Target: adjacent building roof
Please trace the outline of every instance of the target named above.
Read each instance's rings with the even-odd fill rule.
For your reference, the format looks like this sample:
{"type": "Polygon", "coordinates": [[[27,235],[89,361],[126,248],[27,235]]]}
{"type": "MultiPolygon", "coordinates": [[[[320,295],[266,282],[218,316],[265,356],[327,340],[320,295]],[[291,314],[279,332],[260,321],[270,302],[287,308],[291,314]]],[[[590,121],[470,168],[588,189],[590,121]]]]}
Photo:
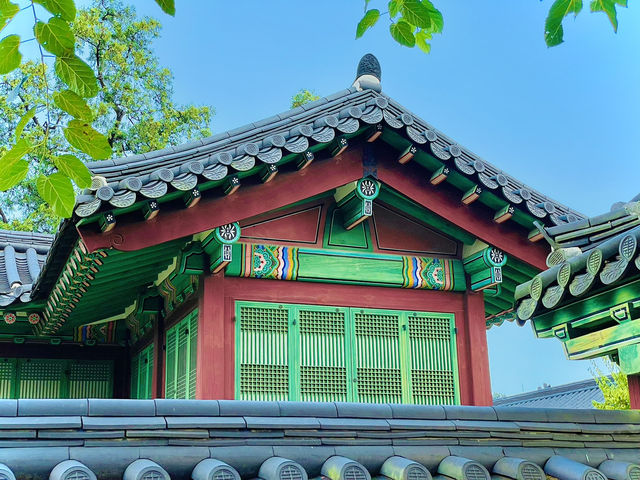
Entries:
{"type": "Polygon", "coordinates": [[[244,176],[259,172],[255,167],[275,165],[305,153],[329,147],[340,138],[344,139],[369,132],[374,128],[395,133],[405,140],[406,145],[424,151],[446,167],[445,178],[449,171],[454,171],[478,185],[478,194],[485,189],[508,203],[511,209],[521,209],[527,215],[540,220],[546,225],[560,225],[583,218],[581,214],[532,189],[458,144],[380,91],[380,66],[373,55],[366,55],[358,67],[358,77],[353,87],[286,112],[196,142],[138,155],[91,163],[89,167],[95,177],[93,186],[79,197],[75,213],[80,217],[88,217],[99,211],[126,208],[146,199],[158,199],[178,191],[189,191],[197,187],[203,189],[219,184],[233,175],[244,176]]]}
{"type": "Polygon", "coordinates": [[[530,480],[544,480],[543,466],[547,473],[563,480],[582,477],[570,474],[591,472],[593,480],[606,480],[605,476],[595,469],[608,460],[636,462],[640,459],[640,411],[620,411],[444,406],[426,406],[387,404],[162,400],[2,400],[0,422],[0,469],[9,468],[18,480],[68,480],[72,478],[123,479],[227,479],[300,480],[322,476],[327,480],[368,479],[378,475],[390,480],[429,480],[429,475],[438,473],[463,480],[490,480],[489,472],[515,478],[519,468],[509,470],[505,464],[527,462],[532,465],[530,480]],[[84,472],[83,477],[70,475],[75,471],[84,472]],[[68,472],[68,477],[61,475],[59,469],[68,472]]]}
{"type": "Polygon", "coordinates": [[[53,240],[53,235],[23,232],[0,230],[0,307],[4,307],[18,300],[25,302],[29,301],[33,282],[38,277],[53,240]]]}
{"type": "Polygon", "coordinates": [[[510,396],[494,400],[494,405],[504,407],[522,407],[545,408],[574,408],[587,409],[594,408],[593,402],[603,402],[604,398],[602,392],[597,385],[594,379],[589,379],[581,381],[553,387],[540,388],[534,391],[524,393],[510,396]]]}
{"type": "Polygon", "coordinates": [[[547,260],[549,268],[516,289],[517,313],[520,320],[525,320],[604,289],[610,288],[611,285],[632,280],[640,276],[640,258],[638,246],[640,238],[640,200],[624,204],[618,204],[608,213],[566,224],[552,227],[538,227],[551,245],[552,251],[547,260]]]}

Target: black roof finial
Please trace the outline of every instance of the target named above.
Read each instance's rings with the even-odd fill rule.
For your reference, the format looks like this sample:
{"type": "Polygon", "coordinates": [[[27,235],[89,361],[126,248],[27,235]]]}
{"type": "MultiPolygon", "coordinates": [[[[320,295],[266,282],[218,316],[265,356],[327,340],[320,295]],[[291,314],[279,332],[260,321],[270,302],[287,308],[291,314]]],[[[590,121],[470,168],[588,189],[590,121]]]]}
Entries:
{"type": "Polygon", "coordinates": [[[371,89],[380,92],[381,90],[381,67],[377,58],[372,54],[368,53],[362,57],[358,65],[356,79],[353,84],[358,90],[371,89]]]}

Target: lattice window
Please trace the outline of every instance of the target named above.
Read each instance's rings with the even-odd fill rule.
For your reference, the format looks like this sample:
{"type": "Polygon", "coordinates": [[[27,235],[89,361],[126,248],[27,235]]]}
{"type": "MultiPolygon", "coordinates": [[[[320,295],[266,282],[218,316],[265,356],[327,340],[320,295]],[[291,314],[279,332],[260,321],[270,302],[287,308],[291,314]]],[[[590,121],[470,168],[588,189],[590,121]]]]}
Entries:
{"type": "Polygon", "coordinates": [[[196,377],[197,343],[197,325],[198,313],[195,309],[190,314],[168,330],[166,336],[166,367],[165,398],[195,399],[196,377]]]}
{"type": "Polygon", "coordinates": [[[289,309],[279,306],[257,305],[244,305],[239,308],[239,316],[237,320],[239,324],[238,334],[238,361],[240,374],[239,389],[239,398],[245,400],[267,400],[272,401],[289,399],[289,353],[288,341],[289,309]]]}
{"type": "Polygon", "coordinates": [[[450,320],[447,318],[427,317],[419,316],[409,316],[409,330],[412,338],[437,339],[443,339],[448,341],[451,337],[451,329],[450,320]]]}
{"type": "Polygon", "coordinates": [[[294,343],[293,348],[299,352],[300,376],[300,400],[307,401],[348,401],[347,382],[347,372],[345,346],[345,331],[346,313],[345,309],[318,307],[301,307],[296,310],[297,323],[299,327],[299,346],[294,343]]]}
{"type": "Polygon", "coordinates": [[[240,309],[241,325],[241,331],[248,331],[252,330],[256,331],[266,331],[283,333],[287,333],[288,329],[288,310],[280,308],[242,306],[240,309]]]}
{"type": "Polygon", "coordinates": [[[62,380],[65,370],[65,365],[63,361],[53,360],[31,359],[20,364],[19,380],[19,394],[20,398],[61,398],[62,391],[62,380]]]}
{"type": "Polygon", "coordinates": [[[384,337],[389,337],[396,338],[399,336],[398,315],[386,315],[380,312],[357,312],[354,314],[355,326],[355,334],[361,336],[384,337]]]}
{"type": "Polygon", "coordinates": [[[318,401],[325,401],[347,399],[347,371],[346,367],[327,367],[301,366],[300,371],[300,381],[301,397],[306,401],[310,401],[310,399],[323,399],[318,401]]]}
{"type": "Polygon", "coordinates": [[[2,358],[4,359],[0,359],[0,398],[11,398],[14,394],[12,387],[15,375],[16,364],[15,359],[2,358]]]}
{"type": "Polygon", "coordinates": [[[112,397],[113,379],[113,364],[109,361],[85,361],[71,363],[69,371],[69,398],[108,398],[112,397]]]}
{"type": "Polygon", "coordinates": [[[288,366],[284,365],[268,365],[246,364],[241,364],[240,379],[240,389],[241,399],[254,400],[264,400],[272,398],[286,400],[289,394],[289,379],[288,366]]]}
{"type": "Polygon", "coordinates": [[[385,402],[398,403],[402,401],[402,379],[400,369],[368,368],[359,367],[356,369],[357,375],[357,381],[358,397],[360,401],[367,402],[385,402]]]}

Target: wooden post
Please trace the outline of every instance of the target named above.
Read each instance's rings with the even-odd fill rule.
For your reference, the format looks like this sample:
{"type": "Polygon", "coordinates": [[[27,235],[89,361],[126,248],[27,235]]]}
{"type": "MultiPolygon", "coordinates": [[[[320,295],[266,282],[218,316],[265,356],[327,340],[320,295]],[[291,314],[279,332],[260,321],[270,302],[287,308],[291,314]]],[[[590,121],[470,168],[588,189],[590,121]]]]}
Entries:
{"type": "Polygon", "coordinates": [[[628,376],[628,385],[630,397],[630,409],[640,409],[640,374],[634,374],[628,376]]]}
{"type": "Polygon", "coordinates": [[[160,314],[158,319],[156,322],[156,326],[153,332],[153,368],[152,379],[151,398],[164,398],[164,386],[163,381],[164,375],[164,371],[163,367],[165,355],[164,346],[164,322],[160,314]]]}
{"type": "Polygon", "coordinates": [[[231,314],[225,311],[224,282],[224,272],[213,275],[204,274],[201,278],[201,286],[199,294],[198,317],[196,393],[196,399],[233,399],[234,339],[234,327],[231,314]]]}
{"type": "Polygon", "coordinates": [[[466,292],[464,301],[465,307],[464,317],[458,324],[458,338],[459,372],[461,396],[461,403],[466,405],[487,406],[492,405],[492,400],[485,321],[484,300],[482,292],[466,292]]]}

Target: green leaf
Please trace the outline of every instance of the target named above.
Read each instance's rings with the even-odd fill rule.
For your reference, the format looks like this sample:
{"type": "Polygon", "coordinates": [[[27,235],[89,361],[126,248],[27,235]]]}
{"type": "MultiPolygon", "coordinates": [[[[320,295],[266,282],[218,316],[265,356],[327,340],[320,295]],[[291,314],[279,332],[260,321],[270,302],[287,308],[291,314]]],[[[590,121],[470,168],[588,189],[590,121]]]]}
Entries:
{"type": "Polygon", "coordinates": [[[415,47],[415,39],[412,26],[405,21],[401,20],[391,24],[390,29],[391,36],[400,44],[409,47],[415,47]]]}
{"type": "Polygon", "coordinates": [[[63,19],[69,21],[74,21],[76,14],[76,9],[75,4],[73,0],[32,0],[36,3],[41,5],[51,13],[59,16],[63,19]]]}
{"type": "Polygon", "coordinates": [[[36,107],[33,107],[24,114],[21,118],[16,127],[14,134],[16,141],[20,137],[24,129],[28,122],[32,119],[36,112],[36,107]]]}
{"type": "Polygon", "coordinates": [[[79,120],[71,120],[64,131],[64,136],[71,145],[86,153],[96,160],[108,158],[112,154],[112,150],[105,136],[93,129],[89,124],[79,120]]]}
{"type": "Polygon", "coordinates": [[[0,166],[0,191],[5,191],[13,187],[22,181],[27,175],[29,168],[29,164],[25,159],[21,159],[7,168],[0,166]]]}
{"type": "Polygon", "coordinates": [[[591,5],[590,3],[591,12],[604,12],[608,17],[613,27],[614,30],[617,34],[618,23],[617,18],[616,3],[621,0],[592,0],[591,5]]]}
{"type": "Polygon", "coordinates": [[[370,28],[374,26],[378,20],[380,16],[379,10],[375,9],[371,9],[366,12],[364,16],[358,24],[356,34],[356,39],[362,37],[365,32],[370,28]]]}
{"type": "Polygon", "coordinates": [[[390,17],[393,18],[397,16],[400,11],[402,6],[403,0],[390,0],[388,4],[388,8],[390,17]]]}
{"type": "Polygon", "coordinates": [[[75,156],[68,154],[61,155],[53,159],[58,171],[70,178],[79,188],[88,188],[91,184],[92,181],[90,172],[85,164],[75,156]]]}
{"type": "Polygon", "coordinates": [[[78,119],[85,120],[92,120],[93,116],[92,111],[82,97],[70,90],[65,90],[61,92],[57,92],[53,94],[53,99],[56,106],[78,119]]]}
{"type": "Polygon", "coordinates": [[[552,5],[549,11],[545,24],[545,42],[549,47],[558,45],[563,42],[563,29],[562,22],[566,16],[572,13],[576,16],[581,10],[583,5],[581,0],[556,0],[552,5]]]}
{"type": "Polygon", "coordinates": [[[37,190],[40,195],[52,208],[55,214],[61,217],[70,217],[73,212],[73,208],[75,203],[75,194],[70,178],[59,172],[46,176],[42,175],[37,178],[36,183],[37,190]]]}
{"type": "Polygon", "coordinates": [[[441,33],[443,29],[443,17],[441,12],[434,6],[430,0],[423,0],[423,5],[429,10],[430,14],[431,22],[431,26],[428,30],[432,33],[441,33]]]}
{"type": "Polygon", "coordinates": [[[31,145],[29,141],[25,139],[21,139],[8,151],[0,159],[0,169],[6,168],[10,168],[26,155],[31,149],[31,145]]]}
{"type": "Polygon", "coordinates": [[[401,8],[403,19],[411,25],[418,27],[427,29],[431,27],[431,16],[428,8],[424,6],[421,0],[403,0],[401,8]]]}
{"type": "Polygon", "coordinates": [[[6,27],[9,22],[19,11],[19,6],[7,0],[0,0],[0,31],[6,27]]]}
{"type": "Polygon", "coordinates": [[[19,66],[21,61],[22,56],[19,51],[20,39],[19,35],[8,35],[0,41],[0,74],[7,74],[19,66]]]}
{"type": "Polygon", "coordinates": [[[431,45],[426,41],[432,38],[431,34],[424,30],[421,30],[415,34],[416,45],[426,54],[430,53],[431,45]]]}
{"type": "Polygon", "coordinates": [[[175,0],[155,0],[156,2],[161,8],[164,12],[172,16],[176,15],[175,14],[175,0]]]}
{"type": "Polygon", "coordinates": [[[34,28],[35,37],[43,48],[56,56],[72,55],[75,47],[75,38],[67,22],[59,17],[52,17],[48,23],[37,22],[34,28]]]}
{"type": "Polygon", "coordinates": [[[60,56],[56,58],[55,67],[55,71],[59,78],[73,91],[84,98],[94,97],[99,91],[97,80],[92,69],[83,61],[74,54],[69,56],[60,56]]]}

